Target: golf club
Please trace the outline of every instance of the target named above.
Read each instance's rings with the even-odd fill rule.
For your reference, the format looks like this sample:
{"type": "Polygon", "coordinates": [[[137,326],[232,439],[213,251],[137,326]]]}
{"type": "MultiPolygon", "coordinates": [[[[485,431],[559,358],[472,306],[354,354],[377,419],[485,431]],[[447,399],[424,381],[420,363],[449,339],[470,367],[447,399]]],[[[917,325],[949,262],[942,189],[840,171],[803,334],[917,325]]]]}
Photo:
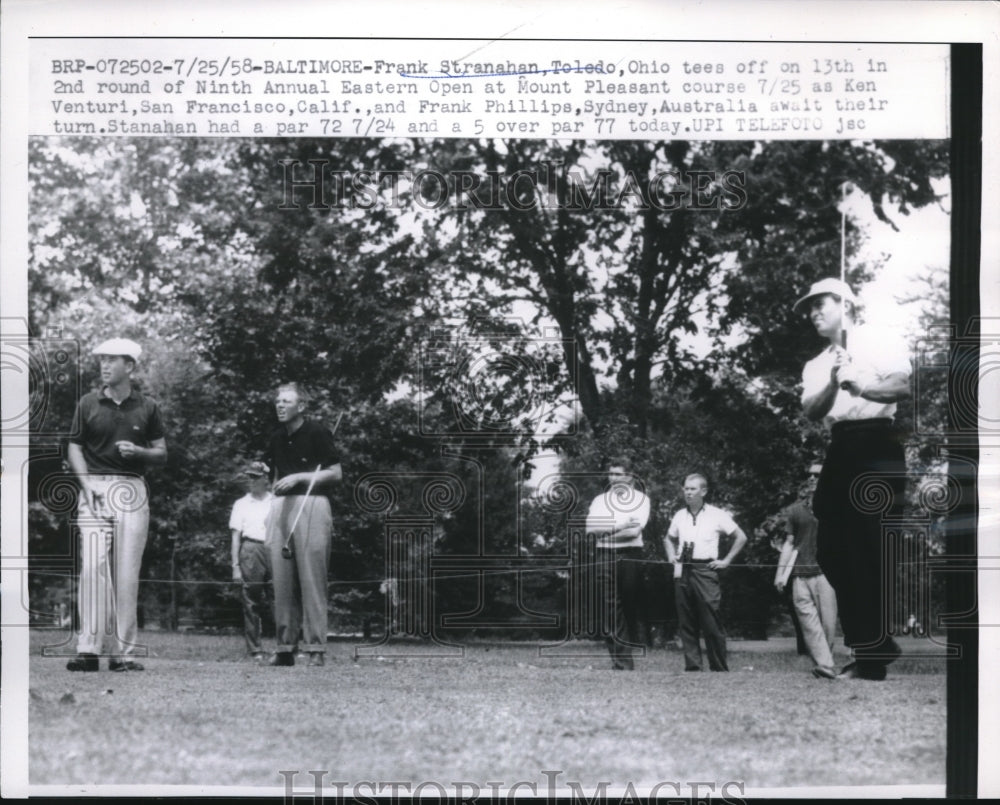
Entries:
{"type": "MultiPolygon", "coordinates": [[[[291,541],[296,527],[315,482],[322,465],[320,463],[313,472],[306,492],[300,505],[290,528],[286,539],[281,551],[283,558],[290,559],[294,556],[294,552],[291,541]]],[[[330,436],[335,435],[339,427],[343,414],[341,410],[330,436]]]]}
{"type": "Polygon", "coordinates": [[[293,520],[286,539],[281,551],[283,558],[287,559],[291,559],[294,554],[291,541],[296,527],[315,482],[322,465],[320,463],[311,475],[310,481],[306,492],[298,508],[298,510],[293,520]]]}
{"type": "MultiPolygon", "coordinates": [[[[844,181],[841,187],[842,192],[841,227],[841,249],[840,278],[842,283],[846,283],[846,192],[847,182],[844,181]]],[[[847,334],[844,328],[844,317],[846,310],[845,300],[841,298],[841,348],[847,350],[847,334]]],[[[840,389],[847,389],[849,385],[845,382],[841,382],[840,389]]]]}

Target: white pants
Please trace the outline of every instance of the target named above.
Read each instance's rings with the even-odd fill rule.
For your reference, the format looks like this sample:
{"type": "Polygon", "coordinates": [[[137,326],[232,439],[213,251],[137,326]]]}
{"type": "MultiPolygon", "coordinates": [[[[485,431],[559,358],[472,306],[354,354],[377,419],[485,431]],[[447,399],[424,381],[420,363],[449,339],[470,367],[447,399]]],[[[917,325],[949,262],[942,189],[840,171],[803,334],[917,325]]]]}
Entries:
{"type": "Polygon", "coordinates": [[[92,510],[84,493],[80,494],[76,525],[81,553],[81,566],[78,598],[81,627],[77,647],[78,653],[103,654],[106,647],[111,656],[125,657],[135,655],[137,634],[137,605],[140,565],[148,534],[149,513],[148,490],[143,478],[121,475],[92,475],[87,478],[92,487],[103,496],[104,505],[98,513],[92,510]]]}
{"type": "Polygon", "coordinates": [[[834,662],[832,654],[837,617],[837,605],[836,592],[822,573],[817,575],[793,577],[792,600],[799,618],[805,644],[815,664],[827,668],[833,667],[834,662]]]}

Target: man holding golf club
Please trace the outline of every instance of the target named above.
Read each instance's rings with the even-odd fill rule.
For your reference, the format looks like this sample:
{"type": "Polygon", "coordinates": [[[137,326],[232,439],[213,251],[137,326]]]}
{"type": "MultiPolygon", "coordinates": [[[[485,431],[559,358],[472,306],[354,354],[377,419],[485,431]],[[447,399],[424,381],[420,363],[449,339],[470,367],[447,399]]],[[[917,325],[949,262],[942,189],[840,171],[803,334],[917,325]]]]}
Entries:
{"type": "Polygon", "coordinates": [[[817,332],[829,345],[803,368],[802,405],[807,418],[830,425],[831,440],[813,500],[813,512],[819,520],[816,559],[835,591],[846,645],[853,649],[854,661],[842,669],[838,677],[883,680],[888,666],[901,652],[889,633],[883,562],[882,517],[900,512],[905,488],[904,448],[892,427],[897,402],[910,395],[910,359],[905,342],[890,333],[856,324],[857,298],[845,281],[827,277],[817,282],[794,304],[794,312],[807,314],[817,332]],[[888,492],[888,508],[865,505],[872,489],[888,492]]]}
{"type": "Polygon", "coordinates": [[[141,562],[148,535],[149,515],[149,493],[143,474],[147,466],[166,463],[167,451],[159,404],[134,388],[131,380],[141,353],[140,345],[130,339],[114,338],[98,345],[92,353],[99,359],[102,388],[84,395],[76,405],[67,459],[80,484],[77,528],[80,532],[81,566],[79,581],[79,609],[81,626],[76,656],[66,664],[70,672],[98,672],[99,658],[106,646],[110,650],[109,671],[144,671],[143,665],[135,660],[137,633],[137,603],[141,562]]]}
{"type": "Polygon", "coordinates": [[[273,666],[294,666],[301,626],[304,651],[309,654],[309,666],[324,665],[327,630],[327,583],[332,521],[329,494],[333,484],[341,480],[342,472],[332,432],[320,423],[305,417],[308,400],[304,390],[296,383],[278,386],[275,406],[279,427],[272,433],[266,460],[272,469],[274,497],[267,527],[267,543],[271,559],[277,648],[269,663],[273,666]]]}

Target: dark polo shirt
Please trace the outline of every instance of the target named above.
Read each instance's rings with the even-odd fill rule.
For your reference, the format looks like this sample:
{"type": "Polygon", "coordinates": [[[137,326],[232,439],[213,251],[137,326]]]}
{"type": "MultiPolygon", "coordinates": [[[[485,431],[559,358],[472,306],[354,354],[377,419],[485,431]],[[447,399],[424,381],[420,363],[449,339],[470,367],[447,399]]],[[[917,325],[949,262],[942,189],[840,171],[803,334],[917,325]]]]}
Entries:
{"type": "Polygon", "coordinates": [[[798,551],[795,564],[791,572],[791,576],[801,576],[805,577],[818,575],[821,571],[816,558],[818,522],[815,516],[800,501],[790,505],[786,511],[787,531],[793,535],[793,545],[798,551]]]}
{"type": "MultiPolygon", "coordinates": [[[[273,433],[270,440],[266,460],[272,468],[272,481],[294,473],[312,473],[319,464],[324,468],[340,463],[338,452],[335,446],[332,433],[328,428],[310,419],[305,419],[300,427],[293,433],[289,435],[285,426],[281,424],[273,433]]],[[[310,483],[306,479],[284,495],[304,495],[310,483]]],[[[332,492],[332,484],[327,484],[324,489],[319,483],[313,487],[313,494],[322,495],[332,492]]]]}
{"type": "Polygon", "coordinates": [[[98,391],[90,392],[82,397],[77,405],[73,420],[71,442],[81,447],[89,472],[96,474],[143,474],[144,462],[137,458],[127,459],[120,454],[116,446],[117,441],[129,441],[141,447],[150,447],[152,442],[165,437],[158,403],[132,388],[130,395],[119,404],[107,395],[105,387],[98,391]]]}

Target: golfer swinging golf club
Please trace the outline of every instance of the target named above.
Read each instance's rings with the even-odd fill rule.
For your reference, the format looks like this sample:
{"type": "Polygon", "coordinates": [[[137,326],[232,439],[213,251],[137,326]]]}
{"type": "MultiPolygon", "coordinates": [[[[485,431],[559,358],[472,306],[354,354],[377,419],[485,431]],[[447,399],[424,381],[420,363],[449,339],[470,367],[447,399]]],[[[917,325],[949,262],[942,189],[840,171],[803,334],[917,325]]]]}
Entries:
{"type": "Polygon", "coordinates": [[[275,407],[279,426],[272,434],[265,460],[272,469],[274,499],[268,520],[267,542],[271,559],[277,648],[269,663],[273,666],[294,666],[301,626],[304,651],[309,654],[309,666],[323,666],[325,659],[328,609],[327,586],[332,517],[329,497],[333,484],[341,480],[342,472],[333,434],[327,427],[305,416],[308,400],[306,393],[297,383],[278,386],[275,407]]]}

